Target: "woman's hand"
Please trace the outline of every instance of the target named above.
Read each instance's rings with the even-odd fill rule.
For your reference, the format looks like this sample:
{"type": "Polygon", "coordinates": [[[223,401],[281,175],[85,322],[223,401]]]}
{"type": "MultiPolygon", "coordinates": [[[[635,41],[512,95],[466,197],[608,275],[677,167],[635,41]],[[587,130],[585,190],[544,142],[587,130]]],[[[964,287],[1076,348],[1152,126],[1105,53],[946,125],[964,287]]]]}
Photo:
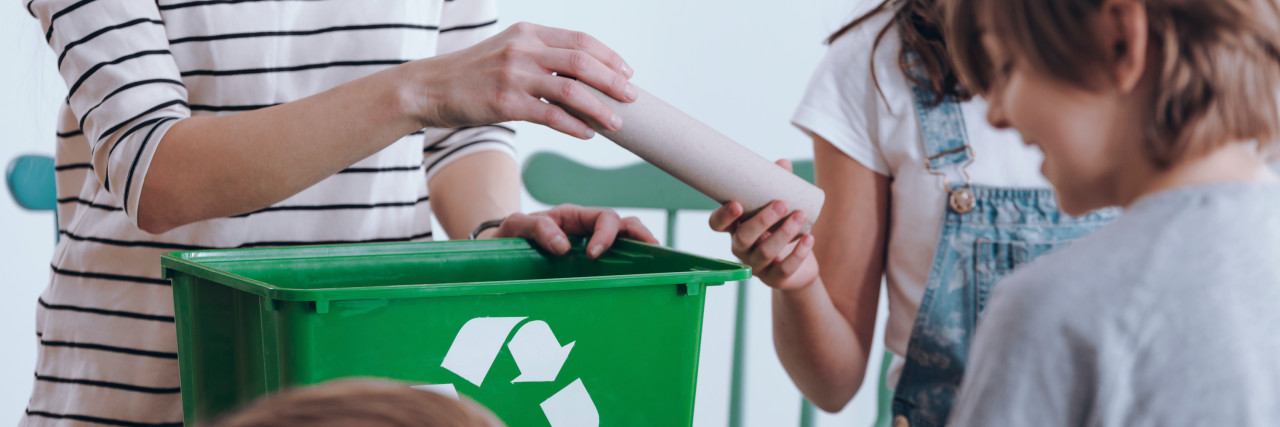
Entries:
{"type": "Polygon", "coordinates": [[[551,210],[529,214],[516,213],[509,215],[493,233],[482,233],[477,238],[523,238],[532,240],[540,246],[557,255],[564,255],[571,249],[566,235],[592,235],[586,249],[589,259],[596,259],[607,249],[611,247],[617,237],[625,237],[653,244],[659,243],[649,230],[635,217],[620,218],[616,212],[609,209],[585,207],[566,204],[557,206],[551,210]]]}
{"type": "Polygon", "coordinates": [[[422,127],[448,128],[520,120],[544,125],[578,138],[587,139],[595,134],[587,124],[567,112],[565,108],[578,112],[612,130],[622,127],[621,119],[603,102],[580,85],[587,84],[623,102],[633,102],[637,92],[628,80],[634,73],[617,53],[585,33],[545,27],[527,23],[517,23],[501,33],[464,50],[407,64],[410,86],[403,94],[408,113],[420,120],[422,127]]]}
{"type": "MultiPolygon", "coordinates": [[[[752,268],[753,274],[770,287],[781,290],[795,290],[810,286],[818,280],[818,265],[811,253],[815,236],[800,233],[808,219],[805,211],[796,211],[789,215],[786,203],[782,201],[774,201],[749,218],[742,218],[744,208],[738,201],[731,201],[713,212],[708,223],[713,230],[731,233],[732,252],[740,260],[752,268]]],[[[791,163],[784,159],[776,163],[790,171],[791,163]]]]}

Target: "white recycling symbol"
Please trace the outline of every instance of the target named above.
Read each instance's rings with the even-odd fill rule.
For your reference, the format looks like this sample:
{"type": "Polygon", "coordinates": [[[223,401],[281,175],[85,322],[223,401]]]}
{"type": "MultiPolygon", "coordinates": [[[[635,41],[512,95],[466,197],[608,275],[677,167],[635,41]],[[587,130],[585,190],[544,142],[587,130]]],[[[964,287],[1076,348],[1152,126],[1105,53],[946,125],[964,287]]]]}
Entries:
{"type": "MultiPolygon", "coordinates": [[[[442,367],[455,373],[478,387],[482,385],[502,346],[506,344],[520,372],[512,383],[555,381],[576,342],[561,346],[547,322],[535,320],[519,325],[527,317],[488,317],[471,319],[461,328],[443,360],[442,367]],[[511,332],[517,325],[521,326],[508,343],[511,332]]],[[[599,427],[599,414],[585,386],[579,378],[541,403],[541,407],[551,427],[599,427]]]]}

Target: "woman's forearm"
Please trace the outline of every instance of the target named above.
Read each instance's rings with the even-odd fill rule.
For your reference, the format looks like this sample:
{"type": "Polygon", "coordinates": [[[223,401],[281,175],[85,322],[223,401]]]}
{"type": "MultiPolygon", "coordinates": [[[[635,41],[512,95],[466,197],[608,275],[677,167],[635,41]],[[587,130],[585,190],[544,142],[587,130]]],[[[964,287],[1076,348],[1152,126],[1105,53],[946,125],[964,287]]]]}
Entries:
{"type": "Polygon", "coordinates": [[[539,123],[580,138],[590,138],[592,129],[559,106],[578,111],[617,130],[621,125],[607,106],[580,86],[587,83],[626,103],[634,100],[635,92],[628,81],[631,71],[616,53],[586,34],[522,23],[463,51],[402,64],[304,99],[255,111],[219,117],[193,117],[177,121],[164,135],[148,167],[136,213],[140,228],[156,234],[196,221],[239,214],[270,206],[373,154],[407,134],[425,127],[459,127],[518,120],[539,123]],[[555,77],[552,73],[574,75],[578,80],[555,77]]]}
{"type": "Polygon", "coordinates": [[[375,153],[422,126],[405,108],[408,89],[401,86],[403,69],[398,67],[382,71],[301,100],[249,112],[216,117],[192,117],[178,121],[161,140],[144,181],[137,214],[140,229],[157,234],[196,221],[240,214],[267,207],[291,196],[356,162],[375,153]]]}
{"type": "MultiPolygon", "coordinates": [[[[433,213],[451,239],[466,239],[473,230],[484,221],[502,219],[520,210],[520,197],[521,183],[518,166],[510,156],[501,151],[482,151],[450,162],[432,176],[428,184],[431,197],[430,201],[433,213]]],[[[483,237],[493,233],[495,229],[490,229],[483,237]]]]}

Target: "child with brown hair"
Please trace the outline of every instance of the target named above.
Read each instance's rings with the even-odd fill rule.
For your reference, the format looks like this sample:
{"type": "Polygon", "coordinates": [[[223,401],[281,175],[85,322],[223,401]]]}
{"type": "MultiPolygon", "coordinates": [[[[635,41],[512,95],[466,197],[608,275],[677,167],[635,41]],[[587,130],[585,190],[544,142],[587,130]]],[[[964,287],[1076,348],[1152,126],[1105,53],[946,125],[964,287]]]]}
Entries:
{"type": "Polygon", "coordinates": [[[1280,134],[1280,10],[1275,0],[951,0],[947,10],[947,39],[964,83],[988,99],[990,123],[1019,130],[1025,142],[1044,150],[1043,172],[1056,189],[1063,210],[1074,215],[1113,204],[1127,208],[1115,223],[1010,275],[996,289],[974,339],[970,360],[951,419],[953,425],[1063,426],[1280,425],[1280,269],[1280,184],[1265,160],[1280,134]]]}
{"type": "Polygon", "coordinates": [[[392,382],[366,379],[336,381],[313,387],[294,389],[259,399],[240,410],[214,422],[210,427],[265,427],[303,425],[317,427],[344,427],[351,426],[374,427],[503,427],[502,423],[491,413],[473,402],[457,399],[430,391],[414,389],[409,386],[392,382]]]}

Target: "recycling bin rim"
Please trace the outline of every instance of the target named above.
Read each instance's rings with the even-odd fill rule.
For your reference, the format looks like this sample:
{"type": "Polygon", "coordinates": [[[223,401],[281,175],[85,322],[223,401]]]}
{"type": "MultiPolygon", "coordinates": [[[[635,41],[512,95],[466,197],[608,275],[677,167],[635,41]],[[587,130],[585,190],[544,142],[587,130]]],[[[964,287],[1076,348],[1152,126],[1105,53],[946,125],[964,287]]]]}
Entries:
{"type": "MultiPolygon", "coordinates": [[[[582,277],[394,285],[386,286],[297,289],[277,286],[201,264],[211,262],[266,262],[291,259],[443,254],[454,255],[471,252],[518,251],[541,250],[526,240],[517,238],[462,241],[384,243],[177,251],[162,255],[162,277],[171,279],[182,273],[208,280],[245,292],[274,300],[303,302],[308,301],[324,302],[350,300],[385,299],[579,290],[680,284],[689,287],[688,292],[696,294],[694,287],[720,285],[728,281],[744,280],[751,276],[750,266],[680,252],[661,246],[620,238],[596,262],[612,259],[634,259],[651,257],[655,254],[671,254],[700,262],[697,268],[685,271],[582,277]]],[[[573,250],[580,250],[585,239],[572,236],[573,250]]]]}

